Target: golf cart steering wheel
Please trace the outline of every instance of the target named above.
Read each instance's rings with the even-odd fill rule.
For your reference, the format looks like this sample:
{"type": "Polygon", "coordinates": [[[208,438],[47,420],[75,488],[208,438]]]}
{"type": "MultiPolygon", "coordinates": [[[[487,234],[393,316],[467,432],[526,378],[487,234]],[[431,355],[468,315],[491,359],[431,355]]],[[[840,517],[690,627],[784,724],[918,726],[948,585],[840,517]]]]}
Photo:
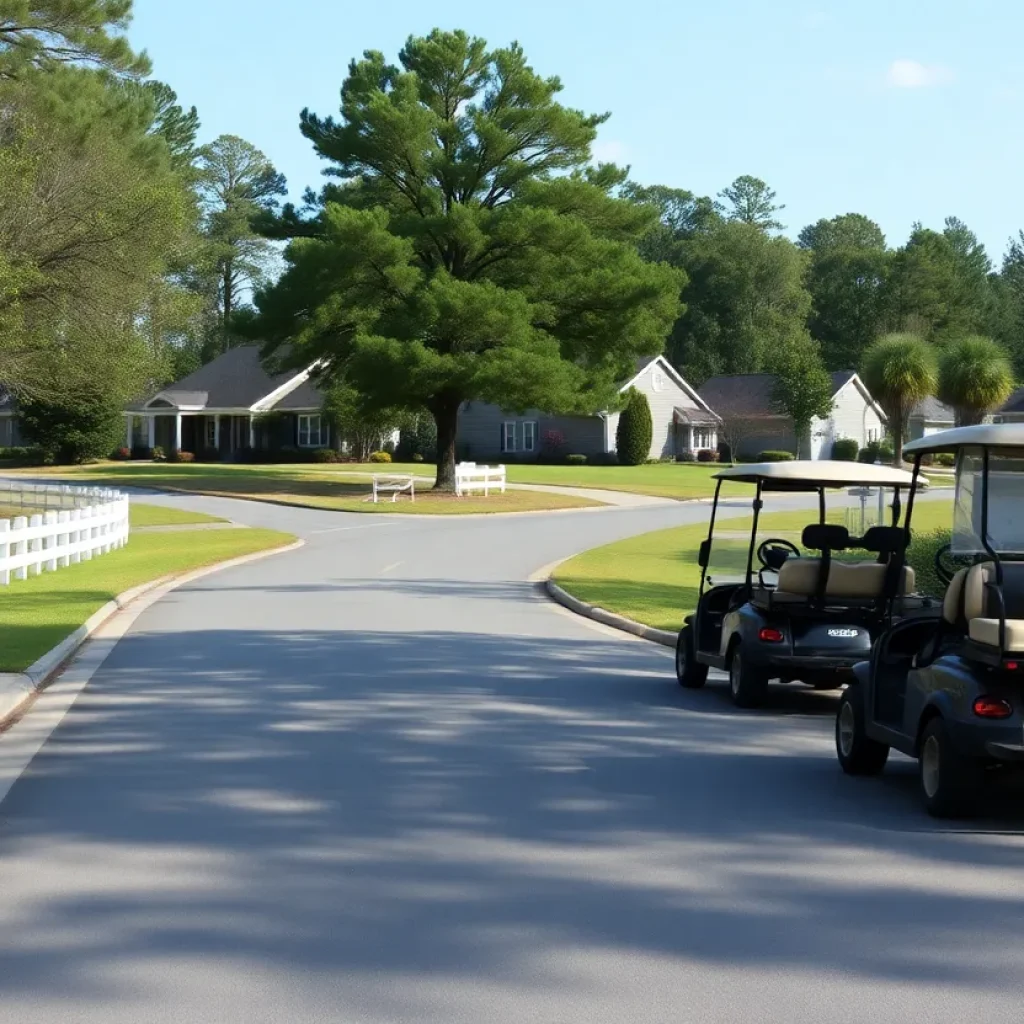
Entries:
{"type": "Polygon", "coordinates": [[[785,559],[780,559],[777,555],[773,558],[770,553],[772,549],[780,550],[797,557],[801,555],[798,547],[790,541],[783,539],[768,538],[761,542],[756,551],[757,558],[763,569],[770,571],[778,571],[785,559]]]}

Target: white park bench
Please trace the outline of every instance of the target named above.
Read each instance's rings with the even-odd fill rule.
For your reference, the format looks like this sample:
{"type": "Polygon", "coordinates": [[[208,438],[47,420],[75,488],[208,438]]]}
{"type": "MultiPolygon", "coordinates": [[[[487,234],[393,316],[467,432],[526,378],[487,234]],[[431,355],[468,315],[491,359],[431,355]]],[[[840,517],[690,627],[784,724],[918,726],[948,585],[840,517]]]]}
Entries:
{"type": "Polygon", "coordinates": [[[373,491],[370,500],[377,504],[379,495],[383,493],[392,493],[391,501],[395,502],[400,494],[407,493],[412,501],[415,502],[415,477],[406,475],[374,474],[372,482],[373,491]]]}
{"type": "Polygon", "coordinates": [[[464,462],[456,465],[455,474],[456,496],[463,496],[475,490],[482,490],[485,496],[489,495],[490,489],[497,489],[504,495],[506,488],[506,467],[502,465],[496,467],[488,466],[480,466],[475,463],[464,462]]]}

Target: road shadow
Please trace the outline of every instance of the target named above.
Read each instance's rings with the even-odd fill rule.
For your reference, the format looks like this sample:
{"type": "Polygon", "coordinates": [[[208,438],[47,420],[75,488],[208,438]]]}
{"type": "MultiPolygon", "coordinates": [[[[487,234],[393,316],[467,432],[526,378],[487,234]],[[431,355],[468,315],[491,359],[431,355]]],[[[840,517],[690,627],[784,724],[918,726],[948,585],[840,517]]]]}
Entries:
{"type": "Polygon", "coordinates": [[[895,763],[884,780],[850,780],[839,774],[824,721],[733,711],[716,691],[682,693],[663,659],[643,656],[635,643],[434,632],[207,631],[129,636],[0,808],[0,884],[7,895],[0,917],[19,939],[0,946],[0,997],[117,997],[119,983],[106,967],[167,956],[224,957],[310,973],[360,972],[382,978],[438,975],[558,983],[545,951],[597,949],[627,956],[637,952],[731,967],[842,969],[866,979],[997,988],[1019,985],[1019,975],[979,952],[1016,946],[1024,905],[1019,838],[1024,820],[1013,805],[970,827],[1001,834],[976,843],[928,821],[916,805],[911,763],[895,763]],[[881,864],[914,884],[879,884],[881,864]],[[983,936],[978,954],[964,955],[965,936],[983,936]]]}

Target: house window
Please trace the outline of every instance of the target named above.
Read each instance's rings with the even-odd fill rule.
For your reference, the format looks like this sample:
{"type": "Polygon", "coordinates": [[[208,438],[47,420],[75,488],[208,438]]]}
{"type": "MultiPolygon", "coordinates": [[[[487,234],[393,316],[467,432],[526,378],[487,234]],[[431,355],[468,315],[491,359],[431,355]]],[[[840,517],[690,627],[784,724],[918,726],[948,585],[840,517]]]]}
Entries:
{"type": "Polygon", "coordinates": [[[869,428],[867,431],[867,442],[874,442],[878,440],[878,430],[875,428],[869,428]]]}
{"type": "Polygon", "coordinates": [[[534,421],[526,421],[522,423],[522,450],[525,452],[534,452],[536,448],[537,436],[537,423],[534,421]]]}
{"type": "Polygon", "coordinates": [[[691,431],[692,447],[693,450],[699,450],[710,449],[715,446],[715,435],[713,431],[707,428],[695,427],[691,431]]]}
{"type": "Polygon", "coordinates": [[[665,386],[665,377],[660,369],[655,368],[652,373],[652,387],[655,392],[660,392],[664,390],[665,386]]]}
{"type": "Polygon", "coordinates": [[[298,443],[300,447],[320,448],[328,445],[328,425],[322,416],[318,414],[298,415],[298,443]]]}
{"type": "Polygon", "coordinates": [[[513,453],[517,451],[517,440],[516,423],[513,421],[505,421],[502,426],[502,440],[501,451],[507,453],[513,453]]]}
{"type": "Polygon", "coordinates": [[[216,447],[216,419],[208,416],[205,420],[205,446],[211,449],[216,447]]]}

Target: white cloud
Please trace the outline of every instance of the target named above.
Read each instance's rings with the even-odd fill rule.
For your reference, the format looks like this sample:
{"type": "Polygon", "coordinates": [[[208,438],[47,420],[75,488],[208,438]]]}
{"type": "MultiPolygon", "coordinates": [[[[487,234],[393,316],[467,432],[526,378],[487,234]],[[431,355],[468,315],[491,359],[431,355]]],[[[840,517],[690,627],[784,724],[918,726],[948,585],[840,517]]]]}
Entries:
{"type": "Polygon", "coordinates": [[[620,165],[626,163],[626,147],[619,140],[596,140],[591,147],[592,159],[595,164],[602,163],[612,163],[620,165]]]}
{"type": "Polygon", "coordinates": [[[899,59],[892,62],[888,70],[886,78],[887,83],[891,88],[911,89],[928,88],[946,84],[954,79],[950,69],[937,65],[927,65],[917,61],[908,59],[899,59]]]}

